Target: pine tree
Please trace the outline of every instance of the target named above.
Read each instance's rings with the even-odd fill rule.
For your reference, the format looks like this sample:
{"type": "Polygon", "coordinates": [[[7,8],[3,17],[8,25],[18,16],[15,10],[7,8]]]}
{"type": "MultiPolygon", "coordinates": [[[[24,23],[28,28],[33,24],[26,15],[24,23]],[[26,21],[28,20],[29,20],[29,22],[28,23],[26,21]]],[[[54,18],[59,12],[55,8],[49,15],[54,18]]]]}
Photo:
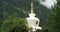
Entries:
{"type": "Polygon", "coordinates": [[[50,31],[48,32],[60,32],[60,6],[59,8],[60,4],[60,0],[59,0],[57,4],[57,7],[56,5],[54,9],[53,7],[53,10],[50,16],[49,17],[47,23],[48,21],[48,26],[50,31]]]}

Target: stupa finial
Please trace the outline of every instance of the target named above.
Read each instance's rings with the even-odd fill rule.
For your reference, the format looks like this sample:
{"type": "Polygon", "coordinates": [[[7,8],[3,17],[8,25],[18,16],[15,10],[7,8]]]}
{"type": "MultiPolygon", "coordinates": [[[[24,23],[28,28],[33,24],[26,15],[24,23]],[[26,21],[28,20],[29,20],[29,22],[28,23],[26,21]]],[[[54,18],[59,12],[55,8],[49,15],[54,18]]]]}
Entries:
{"type": "Polygon", "coordinates": [[[33,2],[31,2],[31,14],[33,14],[33,10],[34,8],[33,9],[33,5],[34,7],[33,2]]]}

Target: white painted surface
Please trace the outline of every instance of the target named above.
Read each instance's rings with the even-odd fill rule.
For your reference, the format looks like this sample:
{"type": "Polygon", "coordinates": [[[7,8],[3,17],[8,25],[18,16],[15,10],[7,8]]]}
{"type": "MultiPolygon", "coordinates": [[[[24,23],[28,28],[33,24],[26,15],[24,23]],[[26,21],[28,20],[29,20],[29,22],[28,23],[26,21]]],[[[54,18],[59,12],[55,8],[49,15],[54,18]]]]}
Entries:
{"type": "Polygon", "coordinates": [[[39,27],[40,20],[36,17],[35,18],[35,14],[29,14],[29,17],[25,19],[27,19],[28,27],[32,28],[31,27],[34,29],[31,31],[35,31],[37,29],[41,29],[43,28],[39,27]],[[37,20],[38,22],[36,25],[37,20]]]}
{"type": "Polygon", "coordinates": [[[29,16],[30,17],[26,18],[28,23],[28,27],[36,26],[36,21],[38,21],[38,26],[39,24],[39,20],[36,16],[35,18],[35,14],[29,14],[29,16]]]}

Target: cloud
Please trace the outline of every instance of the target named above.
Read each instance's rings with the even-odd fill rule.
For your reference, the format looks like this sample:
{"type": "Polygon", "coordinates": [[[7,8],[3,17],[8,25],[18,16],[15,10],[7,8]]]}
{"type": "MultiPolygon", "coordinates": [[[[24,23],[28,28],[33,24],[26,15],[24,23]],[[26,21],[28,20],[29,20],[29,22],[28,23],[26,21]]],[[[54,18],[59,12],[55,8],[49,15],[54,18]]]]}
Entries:
{"type": "Polygon", "coordinates": [[[57,0],[38,0],[40,4],[50,9],[50,8],[54,7],[55,4],[57,4],[57,0]]]}

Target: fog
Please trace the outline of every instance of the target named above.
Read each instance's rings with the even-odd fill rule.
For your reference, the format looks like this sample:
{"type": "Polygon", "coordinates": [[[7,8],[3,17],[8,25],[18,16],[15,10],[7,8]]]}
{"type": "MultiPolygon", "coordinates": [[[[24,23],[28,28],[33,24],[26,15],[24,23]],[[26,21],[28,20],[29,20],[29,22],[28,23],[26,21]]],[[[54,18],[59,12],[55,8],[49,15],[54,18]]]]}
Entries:
{"type": "Polygon", "coordinates": [[[38,0],[39,3],[44,6],[50,9],[50,8],[54,7],[55,4],[57,4],[57,0],[38,0]]]}

